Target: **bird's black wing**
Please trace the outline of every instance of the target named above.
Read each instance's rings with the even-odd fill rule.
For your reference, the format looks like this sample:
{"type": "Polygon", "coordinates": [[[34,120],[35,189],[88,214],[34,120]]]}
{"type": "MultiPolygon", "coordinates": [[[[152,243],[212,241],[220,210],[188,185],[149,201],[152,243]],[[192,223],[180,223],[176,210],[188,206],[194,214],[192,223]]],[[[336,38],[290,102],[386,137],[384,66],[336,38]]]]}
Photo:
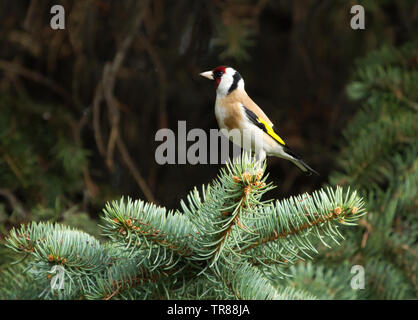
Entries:
{"type": "Polygon", "coordinates": [[[283,146],[287,145],[285,143],[280,137],[277,132],[277,131],[273,124],[273,126],[271,126],[265,121],[259,117],[252,111],[243,106],[244,109],[248,119],[255,125],[261,129],[272,138],[281,145],[283,146]]]}
{"type": "Polygon", "coordinates": [[[301,157],[294,153],[284,142],[279,136],[274,126],[270,126],[267,122],[259,118],[255,113],[243,106],[248,119],[255,125],[261,129],[283,147],[283,151],[287,154],[294,158],[304,169],[308,174],[314,173],[320,175],[316,171],[306,164],[301,158],[301,157]]]}

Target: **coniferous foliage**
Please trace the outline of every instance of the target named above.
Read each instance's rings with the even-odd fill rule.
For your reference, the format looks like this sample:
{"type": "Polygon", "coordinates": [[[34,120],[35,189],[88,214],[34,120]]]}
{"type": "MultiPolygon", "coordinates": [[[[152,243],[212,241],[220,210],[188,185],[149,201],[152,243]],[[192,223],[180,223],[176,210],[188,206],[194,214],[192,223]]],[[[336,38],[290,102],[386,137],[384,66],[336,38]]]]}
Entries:
{"type": "Polygon", "coordinates": [[[367,283],[363,298],[392,299],[418,298],[417,273],[417,259],[418,218],[417,209],[418,171],[418,41],[404,45],[400,50],[387,46],[359,61],[355,79],[348,88],[348,94],[353,98],[363,100],[363,107],[344,133],[349,144],[343,149],[340,161],[342,170],[332,175],[330,180],[331,184],[348,185],[358,188],[366,200],[369,213],[362,221],[363,228],[353,232],[353,237],[360,246],[357,259],[365,266],[367,283]]]}
{"type": "Polygon", "coordinates": [[[418,295],[417,278],[417,254],[418,222],[417,205],[418,171],[418,41],[405,44],[400,50],[387,45],[358,61],[353,80],[347,89],[348,94],[353,100],[361,101],[362,107],[344,131],[344,142],[341,154],[337,159],[340,169],[330,176],[330,185],[349,186],[355,188],[365,200],[368,214],[360,219],[359,223],[361,227],[348,230],[345,245],[333,251],[322,251],[315,265],[300,265],[292,271],[293,278],[288,278],[286,283],[297,288],[309,287],[309,291],[313,293],[322,292],[326,287],[334,289],[333,293],[326,293],[322,298],[334,298],[335,289],[344,288],[348,288],[351,275],[350,268],[354,265],[362,265],[365,271],[365,282],[364,289],[354,291],[346,290],[341,298],[348,298],[347,294],[358,299],[416,299],[418,295]],[[331,284],[338,278],[342,279],[335,287],[331,284]],[[334,276],[328,275],[331,269],[334,276]]]}
{"type": "Polygon", "coordinates": [[[11,230],[7,240],[7,246],[24,256],[25,260],[7,270],[1,277],[1,298],[60,299],[229,299],[315,299],[319,297],[304,290],[278,285],[272,281],[272,274],[281,279],[297,260],[311,258],[318,252],[314,244],[318,241],[328,246],[332,243],[339,244],[343,237],[340,231],[340,225],[354,225],[359,218],[365,214],[362,201],[355,192],[340,188],[321,190],[276,202],[262,200],[262,195],[274,186],[266,182],[265,169],[245,155],[236,162],[228,164],[221,172],[218,178],[200,192],[195,188],[181,204],[181,210],[172,211],[140,200],[115,201],[107,204],[103,212],[101,226],[104,236],[109,240],[102,242],[81,231],[59,224],[35,222],[11,230]],[[65,276],[64,290],[52,289],[50,284],[54,269],[58,265],[63,268],[65,276]]]}
{"type": "Polygon", "coordinates": [[[417,42],[401,45],[417,37],[418,1],[361,0],[366,13],[366,29],[356,30],[349,28],[351,1],[318,0],[298,1],[233,0],[211,1],[180,0],[60,1],[66,11],[66,29],[54,31],[50,26],[50,9],[57,1],[19,0],[0,2],[0,297],[13,299],[98,298],[177,298],[182,299],[209,298],[388,299],[417,298],[417,113],[417,42]],[[160,166],[147,151],[156,150],[155,132],[162,127],[176,131],[178,120],[187,120],[187,128],[201,128],[207,132],[217,126],[213,112],[213,88],[198,80],[198,73],[220,64],[235,66],[245,77],[248,91],[278,126],[289,144],[302,154],[322,176],[305,178],[296,166],[277,159],[268,158],[268,171],[278,190],[262,184],[252,166],[232,165],[212,185],[185,195],[194,186],[206,183],[218,173],[219,165],[160,166]],[[302,217],[302,205],[322,215],[327,209],[337,214],[351,200],[350,186],[365,202],[368,214],[359,219],[360,227],[346,227],[349,219],[302,217]],[[53,266],[63,266],[66,271],[66,292],[50,290],[53,266]],[[365,267],[365,290],[352,290],[352,266],[365,267]],[[105,203],[125,196],[125,200],[108,203],[101,217],[101,231],[97,220],[105,203]],[[311,193],[328,181],[331,190],[311,193]],[[357,57],[362,57],[351,80],[350,75],[357,57]],[[185,199],[176,211],[150,204],[177,208],[179,199],[185,199]],[[333,234],[337,225],[345,240],[333,234]],[[264,198],[290,199],[265,203],[264,198]],[[312,195],[288,198],[307,191],[312,195]],[[148,201],[126,200],[127,195],[148,201]],[[338,241],[341,245],[330,248],[326,245],[338,241]],[[343,128],[345,139],[337,146],[343,128]],[[337,204],[337,197],[349,195],[337,204]]]}

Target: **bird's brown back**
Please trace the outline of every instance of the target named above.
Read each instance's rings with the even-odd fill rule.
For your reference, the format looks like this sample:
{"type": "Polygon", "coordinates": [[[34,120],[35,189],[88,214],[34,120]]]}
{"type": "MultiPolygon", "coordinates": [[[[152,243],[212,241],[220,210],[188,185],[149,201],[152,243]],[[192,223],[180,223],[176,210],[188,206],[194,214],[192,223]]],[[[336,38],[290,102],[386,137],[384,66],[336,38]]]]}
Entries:
{"type": "Polygon", "coordinates": [[[232,92],[228,95],[222,98],[222,105],[229,109],[229,108],[233,109],[237,108],[237,102],[240,103],[253,112],[260,118],[265,121],[271,126],[274,125],[267,116],[261,109],[248,95],[244,90],[237,89],[232,92]]]}

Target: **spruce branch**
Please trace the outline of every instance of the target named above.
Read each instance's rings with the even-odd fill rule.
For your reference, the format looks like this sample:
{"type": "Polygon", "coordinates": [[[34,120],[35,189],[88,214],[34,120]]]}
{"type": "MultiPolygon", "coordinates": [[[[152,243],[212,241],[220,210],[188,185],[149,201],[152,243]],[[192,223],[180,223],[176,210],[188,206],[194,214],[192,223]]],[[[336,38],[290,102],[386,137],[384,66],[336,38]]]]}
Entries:
{"type": "MultiPolygon", "coordinates": [[[[270,237],[263,237],[256,243],[250,246],[248,249],[279,239],[287,238],[291,236],[304,234],[308,230],[312,228],[320,228],[325,234],[338,243],[335,236],[342,237],[337,228],[328,222],[335,220],[342,224],[348,225],[357,220],[365,213],[363,207],[363,202],[359,200],[355,192],[350,194],[349,190],[346,192],[345,201],[342,188],[337,188],[335,193],[332,189],[328,188],[327,193],[323,190],[315,192],[311,195],[307,194],[278,202],[273,206],[262,208],[263,212],[263,219],[255,220],[256,228],[259,234],[271,233],[270,237]]],[[[319,239],[324,239],[319,234],[319,239]]]]}
{"type": "Polygon", "coordinates": [[[311,258],[317,251],[313,241],[319,241],[328,246],[327,242],[343,239],[338,225],[353,225],[364,213],[363,202],[356,193],[340,188],[323,190],[278,201],[262,200],[263,194],[274,187],[266,182],[265,167],[245,154],[240,159],[228,163],[211,185],[203,186],[201,194],[195,188],[181,204],[182,211],[168,211],[164,208],[140,200],[124,199],[108,203],[103,211],[101,227],[109,242],[102,243],[85,233],[59,224],[43,223],[31,223],[12,230],[7,240],[8,247],[29,257],[28,269],[43,291],[38,295],[43,298],[128,299],[168,299],[172,297],[187,297],[241,299],[315,299],[316,296],[302,290],[276,285],[269,276],[274,269],[278,276],[286,276],[286,268],[300,259],[311,258]],[[65,290],[57,292],[48,288],[49,272],[54,265],[63,266],[67,280],[65,290]]]}
{"type": "Polygon", "coordinates": [[[289,287],[285,288],[280,288],[276,286],[256,267],[248,263],[244,263],[240,265],[231,265],[234,267],[228,267],[222,272],[224,276],[224,281],[226,288],[230,290],[233,294],[235,299],[242,299],[246,300],[250,299],[261,300],[313,300],[317,298],[314,295],[310,294],[303,290],[295,290],[289,287]]]}
{"type": "Polygon", "coordinates": [[[105,248],[93,237],[85,233],[60,224],[41,223],[31,223],[27,225],[23,225],[19,230],[12,229],[7,240],[6,246],[18,252],[29,253],[40,261],[49,262],[63,265],[69,268],[73,268],[75,273],[82,268],[85,271],[95,272],[110,262],[110,258],[106,253],[105,248]]]}
{"type": "Polygon", "coordinates": [[[353,99],[362,99],[362,107],[344,132],[346,142],[340,160],[341,169],[330,176],[331,185],[348,185],[357,189],[367,204],[368,215],[361,220],[360,224],[363,228],[347,231],[347,242],[352,246],[350,255],[344,248],[325,254],[324,263],[335,263],[347,260],[353,264],[361,264],[367,271],[365,289],[358,293],[358,298],[387,299],[413,299],[417,298],[416,273],[416,259],[417,219],[416,200],[418,180],[418,145],[417,140],[418,134],[416,106],[418,88],[417,55],[418,41],[412,41],[399,48],[385,47],[370,54],[358,62],[354,80],[347,88],[348,95],[353,99]]]}
{"type": "Polygon", "coordinates": [[[353,290],[350,286],[350,282],[352,278],[352,274],[350,272],[352,265],[347,262],[339,264],[334,266],[329,264],[325,265],[318,263],[313,264],[310,260],[307,262],[291,266],[288,271],[289,275],[283,278],[284,280],[277,278],[274,271],[268,273],[268,278],[270,279],[280,287],[289,287],[300,290],[304,290],[320,299],[330,300],[331,299],[349,300],[356,299],[358,294],[358,290],[353,290]]]}
{"type": "Polygon", "coordinates": [[[178,213],[169,212],[167,213],[165,208],[159,207],[153,204],[145,203],[139,200],[133,201],[129,198],[125,204],[123,198],[118,202],[115,201],[110,204],[107,204],[102,218],[105,223],[101,226],[105,235],[109,237],[114,241],[124,241],[128,247],[135,249],[142,249],[146,248],[151,251],[156,245],[170,251],[174,252],[181,256],[190,256],[191,252],[191,242],[194,241],[195,233],[195,228],[184,216],[178,213]]]}
{"type": "Polygon", "coordinates": [[[266,203],[261,201],[262,194],[272,189],[271,184],[267,185],[263,177],[265,166],[261,167],[256,165],[245,152],[243,156],[239,161],[228,163],[219,176],[210,187],[205,188],[204,199],[202,202],[199,194],[196,189],[188,195],[188,207],[185,202],[180,203],[185,214],[195,225],[198,231],[196,239],[196,244],[195,251],[197,254],[196,260],[211,260],[210,266],[214,266],[220,257],[224,254],[236,254],[229,242],[240,242],[243,240],[237,239],[237,228],[248,231],[243,220],[243,214],[254,210],[255,206],[266,203]]]}

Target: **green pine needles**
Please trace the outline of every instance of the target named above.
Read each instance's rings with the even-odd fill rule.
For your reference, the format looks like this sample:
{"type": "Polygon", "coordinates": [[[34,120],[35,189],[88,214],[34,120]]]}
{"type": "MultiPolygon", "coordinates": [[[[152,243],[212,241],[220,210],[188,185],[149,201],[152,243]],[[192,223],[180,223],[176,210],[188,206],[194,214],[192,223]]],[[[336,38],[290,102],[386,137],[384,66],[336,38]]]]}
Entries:
{"type": "Polygon", "coordinates": [[[244,155],[238,161],[228,163],[213,183],[203,187],[201,193],[195,188],[181,204],[181,210],[172,211],[138,200],[124,199],[107,204],[102,216],[101,229],[109,241],[102,243],[86,233],[59,224],[43,223],[31,223],[10,231],[6,246],[23,255],[23,260],[6,270],[0,278],[0,297],[10,299],[28,298],[33,299],[312,299],[321,298],[307,291],[289,286],[283,279],[292,275],[297,269],[289,269],[298,261],[312,258],[321,244],[328,247],[333,243],[338,244],[344,239],[340,229],[344,225],[352,226],[365,213],[363,202],[356,192],[340,188],[321,190],[279,201],[263,200],[261,196],[274,187],[266,181],[265,168],[244,155]],[[63,288],[51,287],[51,282],[57,274],[52,272],[54,266],[59,266],[64,275],[63,288]]]}
{"type": "MultiPolygon", "coordinates": [[[[386,46],[358,61],[354,80],[348,87],[348,95],[353,99],[361,99],[362,107],[344,132],[346,143],[339,158],[340,170],[331,175],[330,180],[332,185],[350,186],[357,189],[367,204],[367,216],[360,220],[361,228],[351,229],[347,234],[347,241],[351,244],[350,253],[335,249],[334,254],[339,255],[333,262],[337,265],[348,258],[352,263],[364,266],[366,273],[365,290],[359,290],[359,299],[416,299],[418,295],[417,269],[418,253],[418,223],[417,204],[418,180],[418,41],[414,40],[398,48],[386,46]]],[[[324,263],[329,266],[331,258],[324,263]]]]}
{"type": "Polygon", "coordinates": [[[285,277],[285,285],[298,289],[308,287],[310,292],[321,299],[418,299],[417,271],[418,233],[417,197],[418,187],[418,119],[417,107],[418,95],[418,41],[412,41],[399,48],[386,46],[357,61],[357,67],[347,91],[350,98],[360,101],[362,106],[344,131],[341,155],[336,159],[340,169],[330,175],[330,185],[355,188],[365,201],[367,214],[359,220],[359,227],[346,230],[344,244],[331,250],[322,247],[318,248],[319,253],[314,264],[302,263],[290,267],[291,277],[285,277]],[[364,289],[348,290],[346,285],[354,275],[346,272],[354,266],[362,266],[364,271],[364,289]]]}

